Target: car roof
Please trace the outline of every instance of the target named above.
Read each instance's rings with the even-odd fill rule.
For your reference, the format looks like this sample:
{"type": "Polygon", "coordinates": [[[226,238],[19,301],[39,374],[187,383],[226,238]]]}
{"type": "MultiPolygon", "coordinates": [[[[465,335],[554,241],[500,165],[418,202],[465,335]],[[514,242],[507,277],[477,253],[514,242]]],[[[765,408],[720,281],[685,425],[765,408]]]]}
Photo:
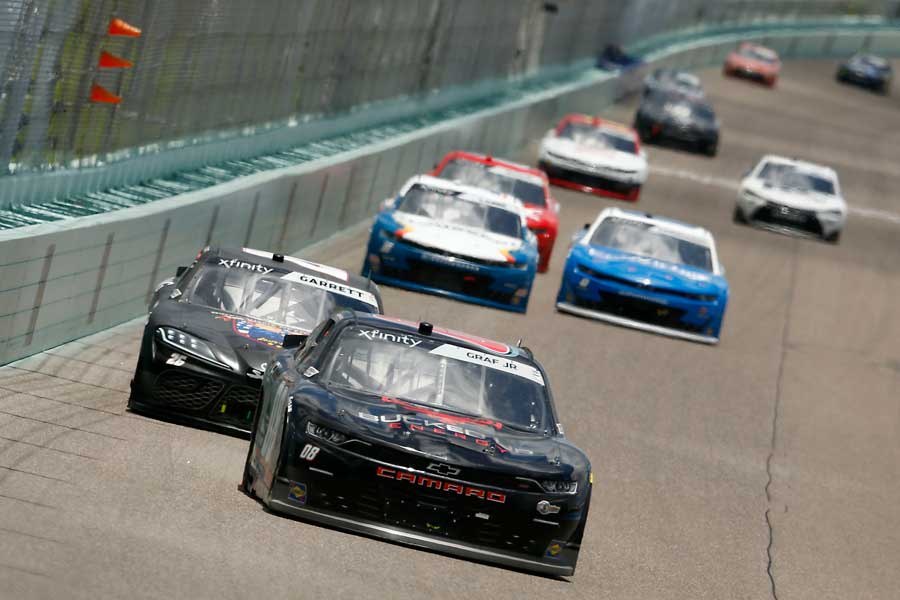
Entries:
{"type": "Polygon", "coordinates": [[[585,123],[607,132],[630,137],[637,141],[637,133],[633,128],[625,124],[610,120],[579,113],[572,113],[567,115],[561,120],[557,126],[557,131],[560,131],[564,125],[570,122],[585,123]]]}
{"type": "MultiPolygon", "coordinates": [[[[520,357],[530,361],[535,362],[530,352],[520,347],[433,325],[433,330],[429,337],[457,345],[499,356],[520,357]]],[[[355,322],[366,326],[388,328],[410,334],[420,335],[419,330],[420,323],[399,318],[362,312],[344,311],[334,317],[336,321],[351,319],[355,322]]]]}
{"type": "Polygon", "coordinates": [[[530,166],[505,159],[479,153],[464,151],[452,151],[445,156],[440,163],[443,164],[451,160],[458,159],[488,165],[496,165],[524,175],[529,175],[539,179],[542,184],[546,185],[548,180],[546,174],[541,170],[530,166]]]}
{"type": "Polygon", "coordinates": [[[702,227],[666,217],[655,215],[649,213],[613,207],[604,210],[599,214],[593,226],[595,226],[607,218],[614,217],[645,223],[652,224],[681,239],[709,247],[714,247],[714,239],[712,233],[702,227]]]}
{"type": "Polygon", "coordinates": [[[323,277],[335,282],[345,284],[358,289],[370,291],[377,290],[376,286],[368,279],[359,275],[348,272],[342,269],[287,255],[283,255],[284,261],[275,260],[276,253],[249,248],[207,247],[198,254],[197,259],[213,258],[234,259],[259,264],[265,267],[309,274],[319,277],[323,277]]]}
{"type": "Polygon", "coordinates": [[[779,155],[770,154],[763,157],[758,164],[766,162],[785,164],[794,166],[801,170],[811,173],[821,175],[833,179],[837,179],[837,174],[831,167],[795,158],[781,156],[779,155]]]}
{"type": "Polygon", "coordinates": [[[774,60],[778,60],[778,56],[777,52],[770,48],[755,43],[749,42],[742,42],[738,48],[742,50],[747,49],[751,49],[757,52],[762,55],[766,56],[774,60]]]}
{"type": "Polygon", "coordinates": [[[480,188],[424,174],[414,176],[407,181],[401,189],[400,195],[405,195],[410,188],[417,184],[438,190],[460,194],[465,196],[466,200],[511,211],[521,215],[525,214],[523,205],[520,200],[512,196],[499,194],[480,188]]]}

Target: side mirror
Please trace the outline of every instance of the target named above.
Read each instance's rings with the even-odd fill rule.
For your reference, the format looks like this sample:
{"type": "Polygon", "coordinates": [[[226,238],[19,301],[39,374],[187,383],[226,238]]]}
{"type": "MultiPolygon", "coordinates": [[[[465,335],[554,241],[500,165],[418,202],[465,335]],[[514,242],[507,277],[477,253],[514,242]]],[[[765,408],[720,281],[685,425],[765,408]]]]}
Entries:
{"type": "Polygon", "coordinates": [[[309,336],[304,334],[288,334],[285,335],[282,343],[282,347],[286,349],[295,348],[300,348],[304,346],[309,336]]]}
{"type": "Polygon", "coordinates": [[[180,277],[187,271],[189,267],[185,266],[178,266],[176,270],[176,278],[180,277]]]}

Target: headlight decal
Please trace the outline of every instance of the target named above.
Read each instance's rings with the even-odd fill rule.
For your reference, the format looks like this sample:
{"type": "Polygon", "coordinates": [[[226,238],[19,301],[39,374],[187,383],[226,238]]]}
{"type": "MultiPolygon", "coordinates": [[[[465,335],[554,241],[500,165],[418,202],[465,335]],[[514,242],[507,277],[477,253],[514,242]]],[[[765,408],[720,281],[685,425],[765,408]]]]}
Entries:
{"type": "Polygon", "coordinates": [[[177,349],[194,358],[221,368],[232,370],[237,370],[239,366],[236,361],[227,362],[225,357],[215,351],[213,345],[208,342],[177,329],[169,327],[159,327],[156,334],[162,342],[169,346],[177,349]]]}

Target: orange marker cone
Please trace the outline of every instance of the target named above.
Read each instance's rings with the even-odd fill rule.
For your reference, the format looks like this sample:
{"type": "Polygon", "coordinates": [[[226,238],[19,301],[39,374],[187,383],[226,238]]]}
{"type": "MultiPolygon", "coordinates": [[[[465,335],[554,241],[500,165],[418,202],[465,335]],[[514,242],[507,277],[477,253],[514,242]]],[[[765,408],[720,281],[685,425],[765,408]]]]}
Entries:
{"type": "Polygon", "coordinates": [[[99,63],[98,62],[100,68],[129,68],[133,66],[132,62],[114,55],[106,51],[102,51],[100,56],[99,63]]]}
{"type": "Polygon", "coordinates": [[[94,84],[92,89],[90,98],[91,102],[99,103],[116,104],[121,103],[122,98],[110,92],[98,84],[94,84]]]}
{"type": "Polygon", "coordinates": [[[108,31],[109,35],[114,36],[141,37],[141,29],[138,28],[129,24],[123,20],[118,18],[112,18],[109,24],[108,31]]]}

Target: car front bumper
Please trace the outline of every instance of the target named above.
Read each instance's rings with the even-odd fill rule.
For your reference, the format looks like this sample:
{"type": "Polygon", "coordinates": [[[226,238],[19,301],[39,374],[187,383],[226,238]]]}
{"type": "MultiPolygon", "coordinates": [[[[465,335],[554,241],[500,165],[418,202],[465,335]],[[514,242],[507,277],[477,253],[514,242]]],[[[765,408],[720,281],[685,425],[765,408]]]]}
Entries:
{"type": "Polygon", "coordinates": [[[638,199],[639,191],[645,177],[638,172],[630,171],[617,171],[609,169],[594,169],[585,164],[543,156],[539,162],[539,168],[545,172],[553,185],[627,201],[634,201],[638,199]]]}
{"type": "Polygon", "coordinates": [[[753,226],[778,232],[818,238],[831,236],[843,230],[846,220],[846,216],[836,219],[823,217],[814,211],[798,209],[770,201],[751,200],[741,195],[738,200],[738,208],[746,221],[753,226]]]}

